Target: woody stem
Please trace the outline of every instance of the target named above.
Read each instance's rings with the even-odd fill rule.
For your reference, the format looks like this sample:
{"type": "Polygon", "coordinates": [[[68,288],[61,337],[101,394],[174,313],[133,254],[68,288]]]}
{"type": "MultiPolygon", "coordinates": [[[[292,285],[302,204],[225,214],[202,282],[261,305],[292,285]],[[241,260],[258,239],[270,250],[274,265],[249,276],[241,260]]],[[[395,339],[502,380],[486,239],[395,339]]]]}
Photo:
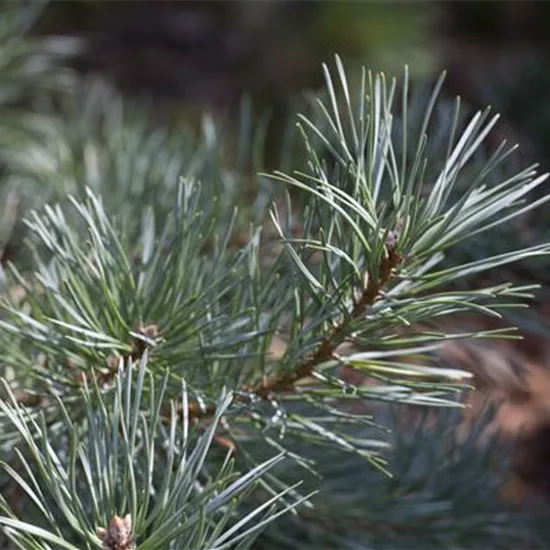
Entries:
{"type": "MultiPolygon", "coordinates": [[[[364,315],[368,308],[374,304],[383,288],[392,277],[392,271],[397,267],[401,260],[400,256],[393,250],[388,250],[388,256],[381,261],[379,277],[369,276],[365,287],[360,297],[355,303],[350,313],[325,336],[315,351],[306,357],[290,372],[275,374],[268,377],[244,393],[252,394],[261,399],[268,399],[273,393],[286,393],[292,391],[297,382],[310,376],[316,367],[331,358],[335,350],[342,342],[351,323],[358,318],[364,315]]],[[[210,406],[204,409],[197,404],[191,404],[189,408],[189,418],[196,420],[212,416],[215,412],[215,406],[210,406]]]]}

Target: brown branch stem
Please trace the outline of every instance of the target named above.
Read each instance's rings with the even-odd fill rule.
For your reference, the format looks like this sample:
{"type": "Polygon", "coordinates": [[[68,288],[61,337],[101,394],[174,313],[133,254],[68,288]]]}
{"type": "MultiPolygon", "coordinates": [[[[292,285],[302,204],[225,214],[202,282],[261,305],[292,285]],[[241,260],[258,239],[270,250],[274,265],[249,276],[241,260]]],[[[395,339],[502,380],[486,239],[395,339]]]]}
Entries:
{"type": "MultiPolygon", "coordinates": [[[[378,278],[369,274],[365,288],[349,314],[325,336],[315,351],[307,356],[290,372],[275,374],[269,376],[255,386],[244,388],[243,393],[252,394],[261,399],[266,400],[274,393],[284,393],[292,391],[297,382],[311,376],[315,367],[330,359],[336,349],[342,342],[351,323],[356,319],[365,314],[369,307],[374,304],[383,288],[392,277],[393,270],[398,266],[402,258],[393,248],[388,247],[388,254],[381,262],[378,278]]],[[[189,406],[189,418],[196,421],[210,417],[216,412],[213,405],[202,409],[196,402],[189,406]]],[[[236,397],[240,400],[244,400],[245,398],[236,397]]]]}

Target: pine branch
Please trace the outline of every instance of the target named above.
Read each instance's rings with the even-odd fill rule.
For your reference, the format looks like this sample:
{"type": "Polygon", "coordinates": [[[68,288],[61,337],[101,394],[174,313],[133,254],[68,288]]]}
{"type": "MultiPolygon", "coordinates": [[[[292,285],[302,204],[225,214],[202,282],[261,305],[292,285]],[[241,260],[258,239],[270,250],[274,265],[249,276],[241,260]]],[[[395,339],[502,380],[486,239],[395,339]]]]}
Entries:
{"type": "MultiPolygon", "coordinates": [[[[380,271],[380,276],[377,280],[374,275],[367,275],[367,285],[359,298],[355,303],[351,312],[332,329],[323,339],[317,350],[297,364],[293,371],[279,375],[272,375],[252,388],[245,386],[237,395],[237,400],[242,393],[248,397],[239,399],[244,402],[255,397],[266,401],[274,394],[292,392],[296,383],[309,378],[316,367],[332,358],[337,347],[342,343],[346,336],[346,332],[351,322],[362,317],[379,296],[384,286],[394,274],[393,272],[402,259],[393,247],[388,249],[388,257],[383,260],[380,271]]],[[[215,407],[201,408],[200,404],[192,403],[189,407],[189,417],[196,420],[210,417],[215,414],[215,407]]]]}
{"type": "Polygon", "coordinates": [[[315,368],[333,357],[335,351],[345,338],[348,327],[353,321],[359,319],[365,315],[369,307],[373,305],[386,284],[393,274],[393,270],[398,266],[402,259],[396,252],[394,248],[389,248],[387,257],[383,259],[380,269],[380,275],[379,279],[375,274],[367,274],[367,284],[360,297],[355,303],[351,312],[338,324],[332,330],[324,339],[316,351],[309,357],[300,362],[294,371],[279,377],[273,376],[260,384],[252,390],[255,394],[264,399],[268,398],[273,393],[291,391],[295,383],[310,376],[315,368]]]}
{"type": "MultiPolygon", "coordinates": [[[[464,372],[442,367],[433,352],[440,343],[459,338],[507,336],[507,331],[451,332],[440,319],[463,312],[496,316],[529,300],[534,287],[508,284],[457,289],[455,283],[518,261],[549,255],[548,243],[444,263],[456,246],[503,226],[550,200],[547,192],[530,201],[546,179],[535,167],[500,171],[514,150],[503,144],[486,156],[484,144],[497,121],[487,110],[462,119],[458,103],[438,121],[432,115],[443,80],[439,80],[426,104],[413,113],[406,72],[398,108],[394,105],[396,82],[362,72],[357,90],[351,90],[339,57],[334,75],[324,66],[328,97],[316,104],[317,114],[300,116],[298,128],[306,148],[298,170],[264,176],[254,212],[231,210],[246,176],[226,163],[223,138],[209,116],[198,133],[186,123],[160,129],[102,86],[73,90],[61,109],[24,120],[36,140],[1,150],[13,183],[40,202],[61,198],[27,215],[31,270],[11,264],[1,275],[6,292],[0,312],[1,369],[6,379],[0,398],[0,438],[5,452],[0,470],[0,524],[15,545],[25,550],[55,547],[163,550],[167,548],[248,548],[269,522],[301,503],[308,507],[299,520],[282,523],[282,535],[272,528],[266,544],[295,547],[300,537],[313,546],[410,548],[413,540],[429,547],[472,548],[531,542],[526,521],[494,499],[502,485],[495,475],[493,450],[480,452],[474,436],[459,447],[448,431],[460,413],[456,396],[464,387],[464,372]],[[273,204],[271,227],[281,242],[267,262],[261,234],[267,227],[261,213],[272,190],[274,181],[298,191],[283,206],[273,204]],[[379,401],[440,407],[414,426],[395,421],[413,413],[386,417],[379,401]],[[324,479],[322,499],[309,499],[309,488],[295,485],[296,465],[324,479]],[[285,347],[275,358],[268,353],[279,336],[285,347]],[[241,229],[251,218],[254,222],[245,239],[241,229]]],[[[25,55],[15,65],[15,95],[32,83],[25,55]]],[[[248,131],[237,147],[238,165],[262,140],[248,131]]],[[[14,52],[41,53],[37,44],[14,52]]]]}
{"type": "MultiPolygon", "coordinates": [[[[0,523],[11,540],[21,548],[48,548],[48,543],[71,550],[96,547],[101,543],[105,549],[129,550],[136,547],[156,550],[173,546],[187,549],[226,548],[250,544],[267,524],[302,503],[298,501],[289,506],[281,506],[290,490],[284,490],[243,514],[238,513],[258,482],[282,460],[281,455],[272,458],[241,476],[235,475],[233,462],[226,456],[217,472],[207,473],[205,465],[221,417],[231,402],[230,394],[221,394],[217,406],[217,413],[208,430],[197,438],[188,425],[177,418],[175,403],[166,430],[158,418],[167,380],[156,390],[152,377],[146,375],[148,358],[146,353],[140,360],[137,373],[130,363],[120,363],[114,391],[103,395],[97,384],[84,387],[81,396],[90,431],[82,433],[79,426],[73,423],[61,401],[62,419],[55,436],[46,429],[44,416],[33,418],[20,406],[7,386],[8,400],[0,400],[0,410],[21,436],[22,447],[15,451],[21,467],[21,474],[6,462],[1,465],[16,487],[20,488],[24,503],[15,511],[4,496],[0,497],[0,523]],[[18,519],[25,507],[33,510],[34,516],[25,520],[18,519]],[[69,452],[63,444],[71,441],[69,452]]],[[[182,401],[188,401],[184,388],[182,401]]]]}
{"type": "MultiPolygon", "coordinates": [[[[466,311],[498,316],[501,310],[522,305],[534,287],[501,285],[464,291],[448,290],[452,282],[533,256],[547,255],[550,247],[543,244],[441,269],[442,256],[459,241],[478,235],[527,211],[524,200],[547,179],[530,166],[496,185],[486,185],[489,173],[509,155],[502,147],[485,163],[471,168],[470,161],[496,122],[484,113],[475,114],[460,134],[455,116],[444,162],[428,188],[424,176],[426,133],[440,84],[428,104],[413,155],[397,150],[392,109],[394,86],[387,87],[384,77],[363,78],[358,96],[351,96],[341,63],[336,61],[343,95],[339,96],[327,70],[328,106],[322,105],[323,124],[301,117],[307,168],[291,175],[277,172],[270,178],[300,191],[295,206],[288,197],[285,219],[274,206],[271,220],[283,246],[270,263],[261,262],[261,226],[252,226],[249,240],[236,249],[228,246],[235,233],[237,216],[215,200],[224,169],[211,159],[214,185],[184,178],[165,195],[152,187],[142,203],[125,205],[114,215],[117,205],[86,188],[86,201],[73,197],[69,208],[64,203],[30,214],[28,221],[36,273],[26,277],[11,265],[10,279],[28,290],[25,303],[7,303],[0,323],[6,363],[29,375],[34,393],[44,393],[53,383],[76,419],[82,413],[78,395],[82,383],[96,377],[108,392],[116,377],[112,358],[137,361],[146,348],[150,354],[149,368],[156,378],[170,367],[169,393],[175,394],[184,380],[192,402],[179,413],[207,425],[216,410],[217,397],[224,386],[235,392],[224,430],[239,452],[246,453],[246,442],[253,440],[292,454],[300,464],[308,460],[293,453],[287,442],[305,440],[361,456],[380,468],[382,439],[358,438],[350,427],[372,421],[367,414],[355,414],[357,404],[366,401],[402,402],[436,406],[455,406],[453,396],[463,388],[466,374],[434,365],[434,347],[450,339],[489,335],[479,331],[458,335],[440,328],[440,318],[466,311]],[[458,202],[451,197],[459,176],[467,167],[472,181],[458,202]],[[287,345],[277,359],[269,358],[270,346],[278,335],[286,337],[287,345]],[[348,370],[378,382],[374,387],[352,383],[348,370]],[[350,426],[348,431],[334,428],[336,417],[350,426]],[[300,219],[301,233],[293,232],[295,218],[300,219]]],[[[123,167],[131,158],[98,143],[93,144],[100,158],[117,160],[123,167]]],[[[408,144],[407,96],[403,93],[402,141],[408,144]]],[[[54,423],[58,410],[50,403],[47,420],[54,423]]],[[[126,179],[113,193],[120,198],[128,188],[126,179]]],[[[117,177],[110,171],[96,182],[117,177]]],[[[214,155],[212,142],[208,143],[207,156],[214,155]]],[[[165,178],[156,182],[164,190],[165,178]]]]}

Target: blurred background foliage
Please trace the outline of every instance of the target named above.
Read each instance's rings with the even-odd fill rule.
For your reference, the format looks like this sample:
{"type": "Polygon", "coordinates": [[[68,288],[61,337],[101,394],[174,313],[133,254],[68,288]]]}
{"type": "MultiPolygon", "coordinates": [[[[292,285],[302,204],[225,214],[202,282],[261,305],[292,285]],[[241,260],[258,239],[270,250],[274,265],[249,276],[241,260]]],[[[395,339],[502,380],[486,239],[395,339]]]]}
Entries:
{"type": "MultiPolygon", "coordinates": [[[[304,92],[322,86],[321,63],[330,59],[337,51],[350,71],[363,65],[399,77],[407,64],[414,82],[430,84],[444,68],[448,72],[444,92],[451,101],[458,93],[470,110],[490,106],[503,116],[490,144],[495,146],[504,138],[521,144],[517,163],[540,162],[543,170],[550,168],[550,79],[545,68],[550,55],[550,40],[546,31],[550,16],[549,3],[529,0],[436,2],[382,1],[361,2],[333,1],[166,1],[162,0],[83,2],[55,1],[46,3],[30,32],[40,37],[63,36],[80,45],[67,64],[87,79],[101,77],[144,112],[146,104],[150,120],[181,135],[182,125],[200,128],[201,114],[205,109],[224,122],[224,161],[244,173],[254,174],[260,168],[281,168],[299,162],[300,152],[294,150],[288,139],[293,127],[293,114],[305,103],[304,92]],[[244,156],[235,143],[243,144],[242,131],[250,133],[253,123],[263,139],[248,138],[255,151],[244,156]]],[[[542,208],[509,229],[510,234],[503,236],[503,243],[511,238],[527,242],[548,238],[548,208],[542,208]]],[[[460,253],[473,258],[502,249],[502,244],[493,238],[460,247],[460,253]]],[[[550,271],[542,259],[518,267],[518,275],[547,282],[550,271]]],[[[252,177],[242,186],[244,194],[257,201],[257,179],[252,177]]],[[[103,109],[106,120],[110,117],[109,109],[103,109]]],[[[494,277],[510,277],[508,272],[494,277]]]]}
{"type": "Polygon", "coordinates": [[[437,2],[381,1],[362,2],[332,1],[279,1],[275,2],[211,1],[207,2],[159,0],[91,2],[83,1],[52,1],[45,6],[32,31],[41,36],[60,35],[79,39],[84,46],[69,64],[82,74],[101,76],[128,97],[153,102],[157,116],[164,122],[180,114],[188,118],[192,112],[206,108],[218,112],[236,112],[243,95],[249,95],[257,112],[270,112],[270,136],[284,132],[283,113],[289,113],[289,104],[305,90],[322,85],[321,64],[338,51],[348,67],[363,65],[390,75],[401,75],[406,63],[415,80],[433,80],[442,69],[447,70],[446,91],[450,98],[460,93],[472,107],[491,105],[502,114],[501,132],[521,142],[523,154],[547,165],[550,78],[546,70],[550,45],[547,30],[550,14],[549,3],[530,0],[437,2]]]}

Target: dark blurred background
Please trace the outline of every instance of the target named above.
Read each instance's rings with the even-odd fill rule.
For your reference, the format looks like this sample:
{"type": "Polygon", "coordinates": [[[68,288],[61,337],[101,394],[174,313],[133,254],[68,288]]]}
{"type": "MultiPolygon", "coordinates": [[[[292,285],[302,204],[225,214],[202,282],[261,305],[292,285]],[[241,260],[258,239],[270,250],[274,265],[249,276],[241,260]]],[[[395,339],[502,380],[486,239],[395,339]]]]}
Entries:
{"type": "Polygon", "coordinates": [[[322,83],[320,64],[337,52],[350,64],[356,62],[392,74],[400,74],[405,64],[409,65],[413,76],[431,77],[444,68],[448,70],[446,93],[462,95],[472,106],[491,104],[503,115],[502,129],[522,143],[524,153],[547,164],[547,142],[550,136],[550,78],[546,71],[549,49],[550,2],[532,0],[435,2],[391,1],[202,1],[53,1],[41,18],[36,32],[75,35],[85,39],[87,47],[74,63],[80,71],[108,77],[125,95],[152,98],[160,109],[197,107],[224,108],[235,106],[244,92],[250,94],[259,108],[267,106],[276,111],[292,96],[322,83]]]}
{"type": "Polygon", "coordinates": [[[88,49],[78,62],[78,67],[84,72],[98,72],[108,77],[130,95],[151,95],[160,100],[219,106],[232,104],[246,91],[263,101],[272,102],[320,82],[320,63],[337,51],[344,57],[361,59],[371,65],[397,68],[405,61],[403,55],[421,71],[429,70],[439,56],[431,42],[435,37],[437,8],[430,4],[389,2],[265,1],[142,1],[71,2],[52,2],[41,21],[39,29],[47,33],[75,34],[88,40],[88,49]]]}

